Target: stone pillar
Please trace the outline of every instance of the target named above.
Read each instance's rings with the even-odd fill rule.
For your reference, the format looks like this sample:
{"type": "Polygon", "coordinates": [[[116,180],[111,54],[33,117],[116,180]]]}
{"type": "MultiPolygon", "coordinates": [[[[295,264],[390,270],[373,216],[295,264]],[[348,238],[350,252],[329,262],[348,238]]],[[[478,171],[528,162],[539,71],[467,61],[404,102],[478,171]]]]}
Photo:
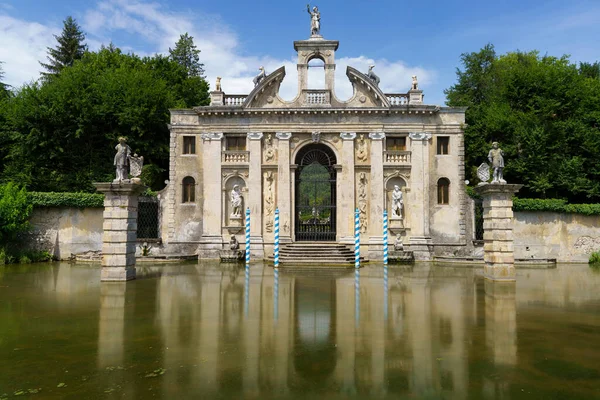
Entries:
{"type": "Polygon", "coordinates": [[[105,195],[104,208],[102,259],[101,281],[124,281],[136,279],[135,260],[137,233],[137,218],[138,196],[146,187],[140,183],[122,182],[112,183],[93,183],[97,190],[105,195]]]}
{"type": "Polygon", "coordinates": [[[112,284],[108,285],[102,285],[100,289],[100,306],[98,330],[98,366],[102,369],[108,366],[122,365],[123,361],[125,325],[125,309],[126,285],[118,284],[112,284]]]}
{"type": "Polygon", "coordinates": [[[408,205],[410,214],[410,233],[409,250],[412,251],[416,260],[431,260],[431,255],[430,248],[431,240],[429,227],[430,211],[430,188],[429,153],[430,141],[432,136],[431,133],[419,132],[415,132],[408,135],[411,140],[411,190],[412,195],[408,205]]]}
{"type": "Polygon", "coordinates": [[[203,199],[202,243],[199,250],[200,256],[211,258],[218,258],[218,253],[222,248],[222,201],[221,197],[222,189],[221,164],[221,142],[223,137],[223,133],[204,133],[201,135],[203,143],[203,187],[204,192],[203,199]]]}
{"type": "Polygon", "coordinates": [[[278,140],[278,172],[277,195],[276,203],[280,213],[280,242],[291,242],[291,229],[292,224],[291,213],[291,191],[290,168],[290,141],[292,134],[288,132],[277,132],[276,136],[278,140]]]}
{"type": "Polygon", "coordinates": [[[368,225],[369,239],[369,259],[374,260],[383,260],[383,222],[384,200],[383,156],[383,140],[385,137],[385,132],[373,132],[368,135],[371,140],[371,153],[370,194],[370,212],[368,225]]]}
{"type": "Polygon", "coordinates": [[[513,226],[512,196],[523,186],[516,184],[485,184],[475,188],[476,193],[480,194],[483,198],[484,242],[484,278],[494,281],[516,281],[516,273],[514,265],[513,226]]]}
{"type": "Polygon", "coordinates": [[[340,135],[342,142],[341,158],[344,162],[341,171],[338,176],[337,183],[337,189],[338,203],[337,212],[338,240],[343,243],[354,244],[354,221],[355,199],[355,186],[354,182],[355,178],[354,164],[354,140],[356,137],[356,132],[342,132],[340,135]]]}
{"type": "Polygon", "coordinates": [[[248,142],[248,149],[250,154],[249,165],[249,172],[247,185],[248,201],[247,205],[250,209],[251,220],[250,241],[251,257],[263,260],[264,256],[262,229],[262,172],[261,167],[262,163],[261,144],[261,140],[263,136],[263,132],[252,132],[247,134],[248,142]]]}
{"type": "Polygon", "coordinates": [[[516,293],[516,285],[512,284],[500,284],[490,280],[485,280],[485,318],[486,344],[493,357],[495,365],[500,366],[511,366],[516,364],[517,358],[516,293]]]}

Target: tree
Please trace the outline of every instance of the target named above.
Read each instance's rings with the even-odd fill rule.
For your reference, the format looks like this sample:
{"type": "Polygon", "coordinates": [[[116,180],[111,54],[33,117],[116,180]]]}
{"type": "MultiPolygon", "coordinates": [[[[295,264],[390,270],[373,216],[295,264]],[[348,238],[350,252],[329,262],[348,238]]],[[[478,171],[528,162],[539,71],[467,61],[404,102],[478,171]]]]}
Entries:
{"type": "Polygon", "coordinates": [[[184,67],[190,77],[199,77],[204,78],[204,64],[199,62],[199,54],[200,52],[194,44],[193,37],[187,33],[180,35],[180,38],[177,42],[174,49],[169,48],[170,58],[184,67]]]}
{"type": "Polygon", "coordinates": [[[498,57],[492,45],[487,45],[479,51],[462,55],[463,70],[457,69],[457,83],[445,91],[448,106],[467,106],[465,137],[465,158],[467,177],[471,182],[477,182],[475,169],[486,157],[492,142],[497,140],[506,154],[505,178],[510,182],[526,184],[520,194],[529,197],[550,197],[567,199],[572,202],[600,201],[600,164],[596,160],[600,150],[600,80],[597,74],[597,64],[588,64],[578,67],[570,62],[567,56],[560,57],[540,56],[538,52],[511,52],[498,57]]]}
{"type": "Polygon", "coordinates": [[[0,250],[3,250],[6,245],[15,240],[17,234],[26,230],[30,227],[28,221],[32,210],[32,206],[27,197],[25,189],[12,183],[8,183],[4,185],[0,185],[0,250]]]}
{"type": "Polygon", "coordinates": [[[0,61],[0,101],[5,98],[8,97],[9,93],[9,85],[8,85],[3,82],[4,76],[4,72],[2,66],[3,62],[0,61]]]}
{"type": "Polygon", "coordinates": [[[87,46],[84,42],[85,36],[76,22],[70,15],[63,22],[63,30],[60,36],[54,35],[58,43],[56,48],[47,47],[48,53],[48,57],[49,63],[39,63],[48,71],[41,74],[46,78],[58,75],[64,67],[72,66],[75,61],[81,59],[87,50],[87,46]]]}

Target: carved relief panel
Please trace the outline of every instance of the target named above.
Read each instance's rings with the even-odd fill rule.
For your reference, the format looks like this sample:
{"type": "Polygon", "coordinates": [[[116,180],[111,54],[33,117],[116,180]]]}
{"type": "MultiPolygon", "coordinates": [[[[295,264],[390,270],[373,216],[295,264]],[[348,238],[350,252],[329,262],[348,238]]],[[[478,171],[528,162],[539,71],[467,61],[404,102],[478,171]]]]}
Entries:
{"type": "Polygon", "coordinates": [[[356,162],[358,164],[365,164],[369,162],[369,142],[365,139],[364,134],[360,134],[356,140],[355,148],[356,162]]]}
{"type": "Polygon", "coordinates": [[[277,179],[275,172],[271,171],[267,171],[263,173],[263,187],[264,211],[265,231],[271,233],[273,232],[274,224],[274,216],[276,200],[275,196],[276,190],[275,183],[277,179]]]}
{"type": "Polygon", "coordinates": [[[368,178],[370,173],[363,171],[357,173],[356,181],[357,183],[356,187],[357,187],[356,201],[359,212],[360,229],[360,233],[363,234],[367,232],[368,228],[368,209],[369,211],[368,203],[369,183],[368,178]]]}

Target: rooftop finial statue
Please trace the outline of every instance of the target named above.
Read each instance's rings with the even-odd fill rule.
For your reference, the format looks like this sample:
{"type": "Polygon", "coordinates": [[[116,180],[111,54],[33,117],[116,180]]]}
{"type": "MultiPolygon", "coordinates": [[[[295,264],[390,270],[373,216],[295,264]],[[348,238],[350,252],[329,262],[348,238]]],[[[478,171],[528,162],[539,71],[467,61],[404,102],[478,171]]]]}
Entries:
{"type": "Polygon", "coordinates": [[[492,163],[493,173],[493,179],[491,183],[495,183],[506,184],[506,182],[503,178],[504,159],[503,158],[504,153],[499,147],[498,142],[492,142],[492,148],[488,154],[488,160],[492,163]]]}
{"type": "Polygon", "coordinates": [[[312,12],[308,3],[307,5],[307,10],[308,12],[311,16],[311,36],[321,36],[320,33],[320,13],[317,6],[313,7],[312,12]]]}

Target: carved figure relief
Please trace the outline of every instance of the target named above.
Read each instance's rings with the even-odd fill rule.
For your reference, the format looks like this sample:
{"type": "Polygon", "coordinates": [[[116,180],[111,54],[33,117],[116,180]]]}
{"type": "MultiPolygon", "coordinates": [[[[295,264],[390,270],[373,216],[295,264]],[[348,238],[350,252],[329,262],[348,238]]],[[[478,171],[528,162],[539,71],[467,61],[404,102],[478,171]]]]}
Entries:
{"type": "Polygon", "coordinates": [[[267,232],[273,232],[274,216],[275,205],[274,192],[274,179],[273,172],[269,171],[264,174],[265,184],[265,188],[264,197],[265,201],[266,229],[267,232]]]}
{"type": "Polygon", "coordinates": [[[364,138],[364,134],[360,134],[357,144],[356,156],[359,161],[366,162],[368,158],[367,144],[364,138]]]}
{"type": "Polygon", "coordinates": [[[271,162],[275,160],[275,151],[274,149],[272,135],[269,133],[265,139],[264,146],[264,158],[267,163],[271,162]]]}
{"type": "Polygon", "coordinates": [[[320,132],[312,132],[312,142],[315,143],[319,143],[321,138],[320,137],[320,132]]]}
{"type": "Polygon", "coordinates": [[[368,228],[367,213],[367,189],[368,181],[365,172],[361,172],[359,176],[358,187],[358,198],[357,203],[359,212],[360,233],[366,233],[368,228]]]}

